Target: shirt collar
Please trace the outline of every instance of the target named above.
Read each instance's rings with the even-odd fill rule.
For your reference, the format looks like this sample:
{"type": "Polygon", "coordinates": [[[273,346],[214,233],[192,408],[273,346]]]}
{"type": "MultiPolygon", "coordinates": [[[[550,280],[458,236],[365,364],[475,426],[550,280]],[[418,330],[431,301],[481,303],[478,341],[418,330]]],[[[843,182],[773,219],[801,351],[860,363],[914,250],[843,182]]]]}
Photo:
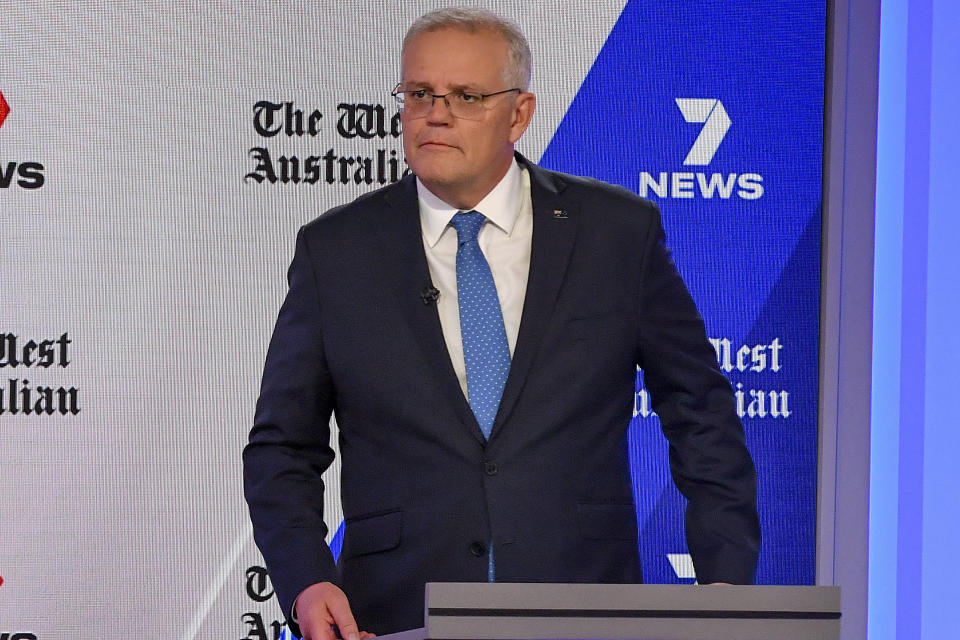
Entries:
{"type": "MultiPolygon", "coordinates": [[[[474,208],[509,236],[512,232],[519,214],[522,180],[518,163],[513,158],[507,172],[501,180],[474,208]]],[[[417,177],[416,182],[422,231],[429,246],[434,247],[452,218],[460,210],[444,202],[423,185],[417,177]]]]}

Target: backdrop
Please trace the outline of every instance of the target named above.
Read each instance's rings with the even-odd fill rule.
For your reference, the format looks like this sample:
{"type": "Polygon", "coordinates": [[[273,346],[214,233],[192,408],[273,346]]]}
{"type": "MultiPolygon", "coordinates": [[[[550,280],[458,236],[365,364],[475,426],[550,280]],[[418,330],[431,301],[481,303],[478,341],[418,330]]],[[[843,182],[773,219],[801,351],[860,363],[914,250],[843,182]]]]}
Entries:
{"type": "MultiPolygon", "coordinates": [[[[298,227],[330,207],[400,178],[405,169],[391,89],[396,83],[401,35],[412,19],[441,2],[355,3],[244,0],[236,2],[21,2],[4,9],[0,32],[0,431],[4,463],[0,464],[0,633],[13,639],[81,637],[277,638],[282,618],[252,539],[241,489],[240,453],[251,423],[267,341],[286,287],[284,278],[298,227]]],[[[814,577],[817,364],[825,2],[488,2],[483,4],[518,21],[532,43],[538,110],[518,150],[548,167],[616,182],[659,203],[676,261],[701,309],[721,365],[730,377],[759,473],[763,547],[757,579],[762,583],[812,584],[814,577]]],[[[645,577],[650,582],[694,582],[682,534],[682,500],[670,481],[664,441],[639,374],[630,439],[645,577]]],[[[333,535],[340,521],[337,464],[328,473],[327,518],[333,535]]]]}

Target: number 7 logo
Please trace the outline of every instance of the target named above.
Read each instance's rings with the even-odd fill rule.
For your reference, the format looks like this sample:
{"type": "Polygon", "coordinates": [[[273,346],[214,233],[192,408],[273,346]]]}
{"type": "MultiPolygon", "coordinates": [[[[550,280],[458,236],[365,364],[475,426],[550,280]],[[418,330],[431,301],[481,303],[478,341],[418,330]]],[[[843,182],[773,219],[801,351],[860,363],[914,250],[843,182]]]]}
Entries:
{"type": "Polygon", "coordinates": [[[684,98],[674,98],[686,122],[694,123],[705,123],[684,161],[683,165],[706,165],[710,163],[731,125],[731,121],[721,102],[716,99],[684,98]]]}

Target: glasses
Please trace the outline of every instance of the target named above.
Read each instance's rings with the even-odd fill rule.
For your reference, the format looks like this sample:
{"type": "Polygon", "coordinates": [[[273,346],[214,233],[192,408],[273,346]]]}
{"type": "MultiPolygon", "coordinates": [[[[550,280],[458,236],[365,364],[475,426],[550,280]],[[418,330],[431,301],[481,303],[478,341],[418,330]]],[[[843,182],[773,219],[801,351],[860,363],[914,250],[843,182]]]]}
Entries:
{"type": "Polygon", "coordinates": [[[391,93],[408,118],[418,118],[425,117],[431,109],[435,99],[442,98],[451,115],[459,119],[478,120],[482,119],[487,108],[483,105],[487,98],[512,92],[520,92],[521,88],[513,88],[485,94],[459,90],[451,91],[444,94],[434,94],[425,89],[407,90],[402,90],[400,82],[391,93]]]}

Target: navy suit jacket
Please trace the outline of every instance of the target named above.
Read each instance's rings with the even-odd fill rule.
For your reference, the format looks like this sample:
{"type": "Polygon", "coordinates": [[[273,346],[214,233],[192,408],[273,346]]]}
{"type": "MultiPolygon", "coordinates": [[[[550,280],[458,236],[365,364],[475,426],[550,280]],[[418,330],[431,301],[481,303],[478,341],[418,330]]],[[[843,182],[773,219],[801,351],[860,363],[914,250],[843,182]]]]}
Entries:
{"type": "Polygon", "coordinates": [[[283,610],[288,613],[298,592],[318,581],[334,581],[345,590],[361,629],[381,634],[423,626],[423,587],[426,581],[487,581],[488,542],[492,540],[498,582],[642,582],[625,432],[632,414],[636,365],[640,365],[669,445],[673,479],[688,500],[685,533],[700,581],[752,582],[760,540],[755,500],[755,474],[729,384],[718,368],[699,314],[668,253],[656,206],[621,188],[544,170],[517,157],[530,173],[534,221],[529,278],[514,359],[491,437],[486,442],[458,383],[444,340],[436,307],[420,297],[431,280],[422,244],[416,188],[413,175],[326,213],[299,230],[287,293],[269,349],[253,428],[244,455],[245,490],[255,534],[283,610]],[[326,544],[321,474],[333,461],[328,424],[331,411],[337,416],[345,532],[342,553],[336,565],[326,544]]]}

